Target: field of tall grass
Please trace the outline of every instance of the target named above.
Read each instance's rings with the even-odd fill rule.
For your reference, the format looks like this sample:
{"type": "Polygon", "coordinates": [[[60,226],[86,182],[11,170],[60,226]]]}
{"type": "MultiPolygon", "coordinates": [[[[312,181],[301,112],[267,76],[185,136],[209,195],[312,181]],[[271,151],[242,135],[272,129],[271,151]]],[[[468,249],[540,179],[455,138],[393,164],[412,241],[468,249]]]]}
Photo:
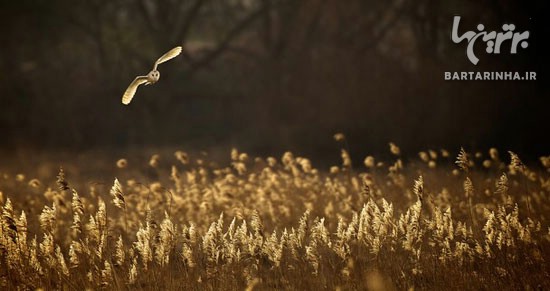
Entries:
{"type": "MultiPolygon", "coordinates": [[[[138,162],[127,156],[110,162],[109,167],[116,169],[117,176],[104,183],[92,182],[96,178],[57,167],[50,180],[39,180],[25,173],[0,172],[0,290],[81,290],[85,289],[140,290],[430,290],[438,289],[469,290],[550,290],[550,224],[550,156],[524,164],[514,152],[500,152],[493,148],[486,152],[450,152],[441,149],[421,151],[417,157],[404,159],[397,145],[390,143],[392,159],[381,161],[368,155],[362,165],[354,165],[345,147],[341,150],[342,163],[326,169],[316,169],[314,161],[287,152],[281,157],[252,157],[235,149],[230,151],[230,163],[221,167],[206,155],[189,155],[181,150],[169,155],[153,155],[149,161],[138,162]]],[[[339,142],[346,138],[342,135],[335,135],[339,142]]]]}

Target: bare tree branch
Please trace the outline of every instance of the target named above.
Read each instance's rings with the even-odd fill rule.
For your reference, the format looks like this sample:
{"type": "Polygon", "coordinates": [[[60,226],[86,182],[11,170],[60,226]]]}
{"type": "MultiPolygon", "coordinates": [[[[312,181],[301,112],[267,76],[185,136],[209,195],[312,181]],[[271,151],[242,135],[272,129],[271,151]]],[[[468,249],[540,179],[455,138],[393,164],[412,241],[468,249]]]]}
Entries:
{"type": "Polygon", "coordinates": [[[320,0],[320,2],[317,7],[311,20],[307,26],[306,31],[303,38],[302,49],[302,51],[304,51],[311,47],[313,43],[313,38],[316,33],[318,29],[320,20],[322,13],[324,7],[327,2],[327,0],[320,0]]]}
{"type": "Polygon", "coordinates": [[[145,0],[139,0],[141,1],[137,1],[137,6],[139,11],[146,21],[146,25],[149,29],[151,33],[155,34],[160,31],[160,29],[156,20],[153,16],[150,10],[145,2],[145,0]]]}
{"type": "Polygon", "coordinates": [[[376,46],[386,35],[389,30],[395,25],[406,10],[407,4],[406,6],[407,0],[403,1],[397,1],[393,10],[391,18],[384,23],[382,25],[373,36],[360,46],[359,51],[360,53],[364,53],[368,50],[376,46]]]}
{"type": "MultiPolygon", "coordinates": [[[[303,2],[294,2],[298,7],[293,6],[289,7],[284,7],[288,10],[284,10],[285,14],[283,15],[279,14],[281,24],[282,24],[275,43],[274,43],[271,53],[275,56],[280,56],[289,42],[291,36],[291,32],[295,25],[298,18],[297,16],[301,5],[303,5],[303,2]]],[[[283,9],[277,9],[280,13],[283,9]]]]}
{"type": "MultiPolygon", "coordinates": [[[[270,13],[265,13],[263,16],[262,26],[260,30],[262,34],[260,37],[263,42],[263,45],[266,50],[268,50],[271,48],[273,40],[272,41],[273,35],[273,21],[270,13]]],[[[271,10],[271,0],[261,0],[263,6],[267,8],[265,9],[271,10]]]]}
{"type": "Polygon", "coordinates": [[[261,16],[268,11],[267,7],[263,6],[254,12],[250,14],[232,28],[226,35],[218,44],[216,47],[208,52],[201,58],[197,62],[192,63],[191,67],[190,72],[193,73],[199,69],[207,65],[214,60],[226,50],[232,41],[247,29],[256,20],[261,16]]]}
{"type": "Polygon", "coordinates": [[[176,28],[172,36],[172,41],[177,41],[184,42],[187,37],[189,32],[201,9],[208,0],[196,0],[191,7],[184,17],[179,17],[176,22],[176,28]]]}

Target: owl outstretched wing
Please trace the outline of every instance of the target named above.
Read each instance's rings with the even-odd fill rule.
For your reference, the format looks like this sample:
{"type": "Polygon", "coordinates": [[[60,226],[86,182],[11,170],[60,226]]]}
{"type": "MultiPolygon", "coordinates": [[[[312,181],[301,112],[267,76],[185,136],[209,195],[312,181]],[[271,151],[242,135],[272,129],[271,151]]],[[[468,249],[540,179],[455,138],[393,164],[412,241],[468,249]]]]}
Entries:
{"type": "Polygon", "coordinates": [[[126,90],[122,98],[122,102],[124,105],[128,105],[130,103],[134,96],[139,85],[143,84],[147,82],[147,77],[145,76],[137,76],[132,82],[126,90]]]}
{"type": "Polygon", "coordinates": [[[156,61],[154,66],[153,71],[157,70],[157,66],[160,64],[165,62],[177,56],[181,53],[182,49],[181,45],[172,49],[163,55],[156,61]]]}

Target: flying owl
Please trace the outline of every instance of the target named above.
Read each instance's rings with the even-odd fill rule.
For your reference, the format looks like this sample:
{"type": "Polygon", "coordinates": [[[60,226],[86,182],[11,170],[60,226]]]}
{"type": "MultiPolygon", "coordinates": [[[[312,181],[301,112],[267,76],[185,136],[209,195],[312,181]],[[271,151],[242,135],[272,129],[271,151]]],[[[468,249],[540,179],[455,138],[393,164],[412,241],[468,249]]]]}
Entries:
{"type": "Polygon", "coordinates": [[[151,71],[145,76],[139,76],[135,78],[126,90],[123,95],[122,102],[125,106],[129,104],[133,98],[137,90],[138,86],[143,84],[148,85],[156,83],[160,78],[160,74],[157,69],[158,65],[178,56],[182,52],[182,48],[183,47],[179,46],[172,49],[160,57],[155,63],[152,71],[151,71]]]}

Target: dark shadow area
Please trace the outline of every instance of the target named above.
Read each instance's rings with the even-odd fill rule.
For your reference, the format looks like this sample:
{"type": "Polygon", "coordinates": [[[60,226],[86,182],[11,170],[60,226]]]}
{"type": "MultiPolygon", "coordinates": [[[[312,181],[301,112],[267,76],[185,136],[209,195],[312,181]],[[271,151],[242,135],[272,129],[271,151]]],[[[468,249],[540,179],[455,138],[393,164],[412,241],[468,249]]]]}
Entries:
{"type": "Polygon", "coordinates": [[[269,0],[217,1],[195,0],[191,1],[101,0],[75,2],[66,0],[4,1],[0,4],[0,132],[0,147],[7,152],[24,149],[81,151],[98,148],[173,147],[196,150],[237,147],[254,154],[265,155],[291,150],[319,160],[338,155],[339,146],[334,144],[332,134],[345,132],[353,157],[387,152],[387,142],[392,141],[401,146],[405,154],[414,154],[420,149],[444,147],[456,151],[460,146],[483,149],[493,146],[532,158],[548,153],[550,125],[548,121],[549,99],[547,80],[548,49],[543,47],[548,27],[537,4],[517,1],[401,1],[269,0]],[[466,43],[455,44],[450,39],[454,14],[462,16],[460,31],[473,30],[481,22],[490,31],[501,31],[502,24],[514,23],[518,31],[530,30],[529,47],[511,55],[507,43],[500,55],[484,53],[485,45],[481,40],[474,48],[481,61],[476,67],[466,58],[466,43]],[[183,56],[161,65],[161,80],[155,85],[140,88],[130,106],[121,105],[121,95],[135,75],[146,74],[157,57],[177,44],[184,47],[183,56]],[[537,81],[444,81],[445,71],[533,71],[537,73],[537,81]]]}

